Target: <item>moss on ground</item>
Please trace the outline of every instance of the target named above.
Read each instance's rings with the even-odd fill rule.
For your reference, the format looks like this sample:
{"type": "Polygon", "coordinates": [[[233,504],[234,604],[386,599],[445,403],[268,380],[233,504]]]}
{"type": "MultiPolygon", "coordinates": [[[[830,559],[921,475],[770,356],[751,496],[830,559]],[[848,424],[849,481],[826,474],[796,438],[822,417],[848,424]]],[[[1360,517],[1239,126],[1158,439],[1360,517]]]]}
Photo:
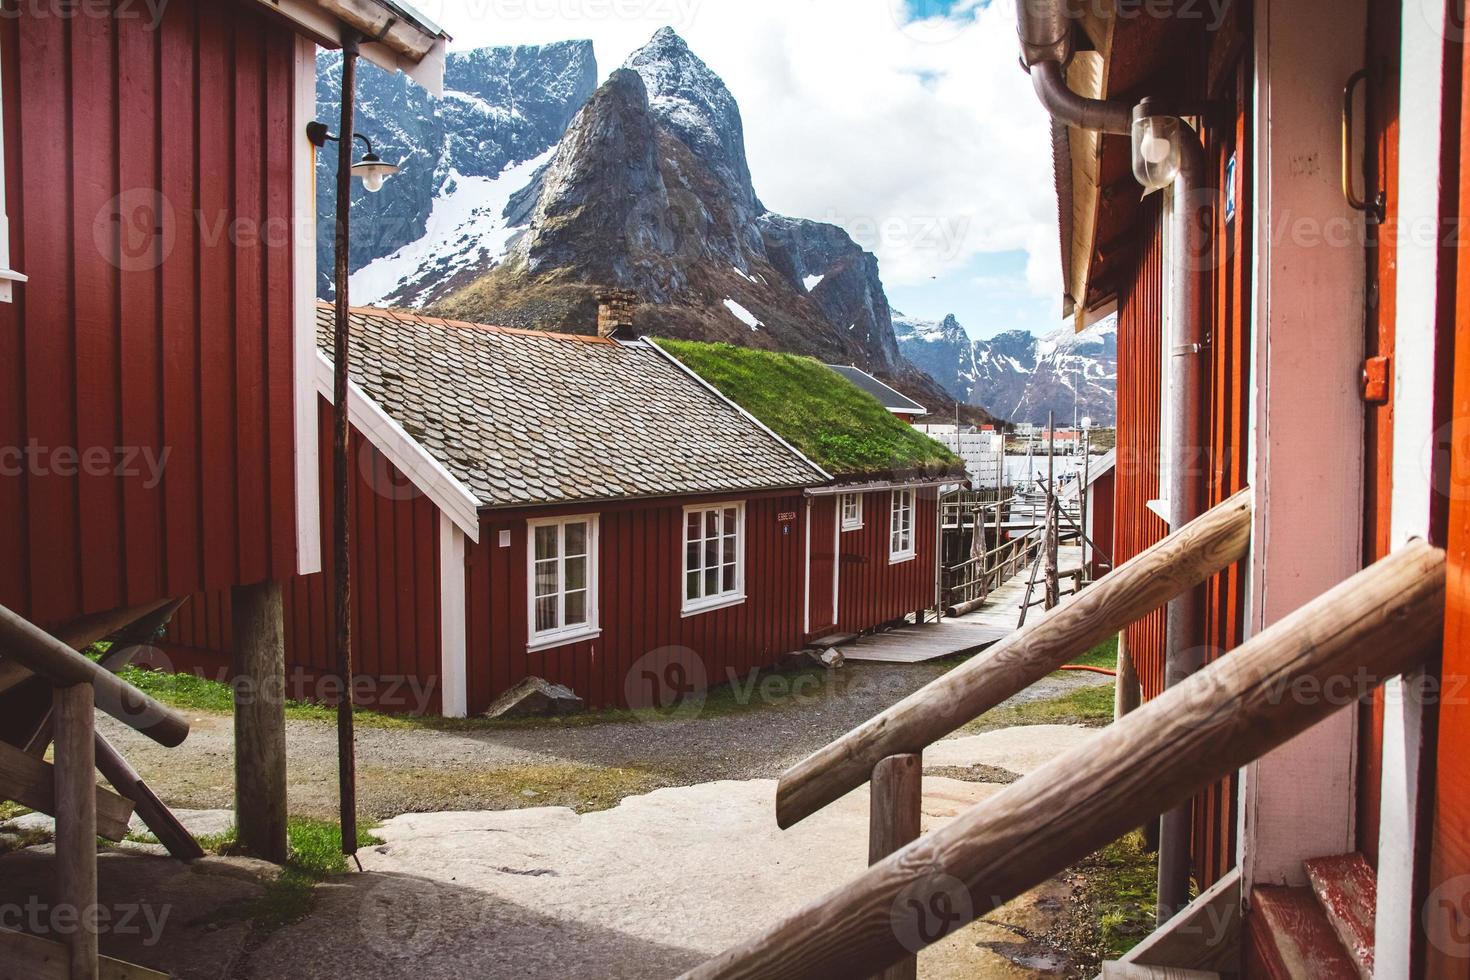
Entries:
{"type": "Polygon", "coordinates": [[[1115,959],[1125,954],[1150,934],[1154,929],[1157,899],[1157,872],[1156,855],[1146,851],[1142,832],[1134,832],[1106,847],[1082,863],[1079,868],[1085,875],[1083,897],[1090,919],[1097,924],[1099,944],[1105,959],[1115,959]]]}
{"type": "Polygon", "coordinates": [[[1082,686],[1057,697],[997,707],[959,729],[960,734],[970,734],[1002,728],[1031,725],[1060,724],[1100,727],[1112,722],[1114,710],[1114,684],[1082,686]]]}
{"type": "Polygon", "coordinates": [[[962,470],[963,463],[951,451],[888,412],[876,399],[813,358],[727,345],[676,340],[658,340],[659,345],[818,464],[837,477],[849,477],[918,471],[940,473],[962,470]]]}

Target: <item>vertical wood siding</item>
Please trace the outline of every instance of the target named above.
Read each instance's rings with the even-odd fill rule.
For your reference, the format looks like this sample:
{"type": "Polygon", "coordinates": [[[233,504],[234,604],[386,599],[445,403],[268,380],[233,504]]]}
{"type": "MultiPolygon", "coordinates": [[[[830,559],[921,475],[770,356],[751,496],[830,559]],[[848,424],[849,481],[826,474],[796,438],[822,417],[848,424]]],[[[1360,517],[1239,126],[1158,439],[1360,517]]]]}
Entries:
{"type": "MultiPolygon", "coordinates": [[[[1113,556],[1118,565],[1129,560],[1163,538],[1168,531],[1163,521],[1147,507],[1147,501],[1160,498],[1159,477],[1163,298],[1158,206],[1155,202],[1142,226],[1146,241],[1134,273],[1119,292],[1118,345],[1116,502],[1113,556]]],[[[1145,699],[1162,693],[1165,617],[1160,609],[1126,629],[1128,652],[1133,657],[1145,699]]]]}
{"type": "Polygon", "coordinates": [[[529,675],[568,685],[591,706],[656,707],[649,684],[697,688],[730,682],[802,646],[805,509],[803,497],[794,494],[746,499],[745,556],[745,603],[686,617],[682,616],[684,499],[566,508],[534,512],[489,512],[482,516],[480,543],[468,545],[467,628],[469,711],[482,712],[496,696],[529,675]],[[594,513],[599,517],[599,600],[601,635],[595,639],[537,652],[528,652],[527,593],[527,518],[594,513]],[[510,546],[500,547],[501,531],[509,532],[510,546]],[[797,516],[789,524],[778,519],[784,514],[797,516]]]}
{"type": "MultiPolygon", "coordinates": [[[[439,510],[360,434],[353,433],[354,478],[350,488],[354,603],[352,629],[355,673],[368,680],[359,685],[358,703],[384,711],[440,710],[439,510]]],[[[284,585],[286,653],[291,695],[307,701],[321,698],[320,678],[335,673],[334,577],[330,568],[320,574],[291,577],[284,585]]],[[[231,651],[229,591],[196,595],[177,613],[162,647],[175,669],[227,668],[231,651]]],[[[320,470],[324,548],[332,525],[331,456],[323,454],[320,470]]],[[[330,406],[322,401],[319,413],[319,438],[330,443],[330,406]]]]}
{"type": "Polygon", "coordinates": [[[890,523],[892,496],[891,491],[873,491],[863,495],[863,528],[844,532],[840,539],[839,602],[839,629],[843,632],[861,633],[935,604],[937,488],[924,488],[916,491],[914,527],[916,558],[897,564],[890,563],[890,523]]]}
{"type": "Polygon", "coordinates": [[[809,601],[809,634],[816,637],[832,632],[837,626],[834,607],[834,572],[836,567],[835,536],[839,517],[839,498],[834,496],[814,497],[811,502],[809,601]]]}
{"type": "Polygon", "coordinates": [[[84,613],[295,573],[291,337],[291,103],[294,38],[243,4],[171,0],[154,30],[144,4],[119,5],[116,17],[39,15],[23,4],[19,18],[1,18],[7,195],[14,267],[31,277],[0,310],[0,448],[8,452],[0,487],[0,602],[42,623],[53,624],[84,613]],[[162,480],[153,486],[139,454],[166,462],[162,480]],[[16,451],[35,446],[42,464],[12,467],[16,451]],[[98,475],[78,474],[74,460],[91,452],[98,475]]]}

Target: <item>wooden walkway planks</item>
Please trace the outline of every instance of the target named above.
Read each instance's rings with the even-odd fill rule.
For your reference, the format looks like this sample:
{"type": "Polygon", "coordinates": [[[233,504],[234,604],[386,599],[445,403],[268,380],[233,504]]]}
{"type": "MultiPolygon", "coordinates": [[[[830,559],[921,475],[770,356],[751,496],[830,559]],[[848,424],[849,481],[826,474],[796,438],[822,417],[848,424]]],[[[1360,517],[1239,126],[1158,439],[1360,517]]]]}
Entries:
{"type": "MultiPolygon", "coordinates": [[[[893,663],[918,663],[954,655],[974,652],[1002,639],[1016,630],[1027,588],[1027,580],[1033,569],[1028,566],[993,592],[983,608],[964,616],[925,626],[906,626],[884,633],[861,637],[837,646],[845,659],[860,662],[893,663]]],[[[1059,550],[1059,566],[1064,572],[1081,566],[1082,550],[1079,546],[1062,546],[1059,550]]],[[[1038,567],[1036,586],[1032,593],[1033,602],[1044,596],[1043,573],[1038,567]]],[[[1037,605],[1030,615],[1039,615],[1042,606],[1037,605]]]]}

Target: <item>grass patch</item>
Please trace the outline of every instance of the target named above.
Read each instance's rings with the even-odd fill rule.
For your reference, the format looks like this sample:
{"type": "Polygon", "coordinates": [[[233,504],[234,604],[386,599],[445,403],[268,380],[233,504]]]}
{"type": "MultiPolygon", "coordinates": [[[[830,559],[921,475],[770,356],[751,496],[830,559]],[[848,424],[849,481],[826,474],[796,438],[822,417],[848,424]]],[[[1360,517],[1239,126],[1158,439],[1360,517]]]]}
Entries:
{"type": "Polygon", "coordinates": [[[1058,724],[1101,726],[1111,722],[1114,714],[1114,684],[1109,684],[1080,687],[1057,697],[995,708],[962,727],[959,732],[968,734],[1000,728],[1031,725],[1058,724]]]}
{"type": "Polygon", "coordinates": [[[833,475],[841,476],[920,472],[944,473],[963,468],[960,459],[946,448],[890,414],[872,397],[813,358],[720,344],[660,339],[658,344],[833,475]]]}
{"type": "Polygon", "coordinates": [[[1086,875],[1083,898],[1090,909],[1090,918],[1097,923],[1100,945],[1105,958],[1114,959],[1123,956],[1154,930],[1157,896],[1157,873],[1156,856],[1146,851],[1142,832],[1134,832],[1106,847],[1078,866],[1086,875]]]}
{"type": "Polygon", "coordinates": [[[1102,667],[1109,669],[1115,669],[1117,664],[1117,637],[1113,636],[1098,645],[1081,657],[1073,659],[1069,663],[1073,665],[1102,667]]]}
{"type": "Polygon", "coordinates": [[[30,809],[12,801],[5,800],[0,802],[0,823],[8,821],[24,815],[31,812],[30,809]]]}
{"type": "MultiPolygon", "coordinates": [[[[394,770],[389,777],[409,799],[434,801],[435,809],[515,809],[556,806],[565,806],[581,814],[611,809],[630,796],[642,795],[673,783],[669,776],[647,767],[612,767],[563,762],[487,768],[472,765],[424,768],[408,772],[394,770]]],[[[376,779],[376,771],[364,770],[364,781],[376,779]]]]}
{"type": "MultiPolygon", "coordinates": [[[[359,727],[387,730],[430,730],[460,732],[530,728],[569,728],[609,724],[687,722],[724,717],[792,702],[789,692],[820,691],[825,683],[826,668],[813,667],[792,671],[762,671],[754,681],[748,677],[709,689],[702,698],[691,698],[662,711],[650,712],[625,709],[602,709],[557,717],[499,720],[476,717],[458,719],[432,715],[389,714],[359,707],[354,710],[354,721],[359,727]]],[[[189,711],[228,714],[233,711],[233,690],[225,683],[185,673],[173,674],[129,665],[119,673],[124,680],[163,703],[189,711]]],[[[336,707],[288,700],[284,712],[288,719],[335,724],[336,707]]]]}
{"type": "MultiPolygon", "coordinates": [[[[332,874],[345,873],[348,869],[347,856],[341,853],[341,833],[338,824],[307,818],[290,818],[288,822],[289,859],[279,875],[265,885],[263,893],[241,910],[243,917],[248,918],[257,931],[267,935],[275,930],[302,920],[313,909],[315,886],[332,874]]],[[[206,852],[227,856],[241,856],[245,853],[239,846],[234,827],[224,833],[197,837],[199,844],[206,852]]],[[[372,834],[370,827],[359,827],[357,841],[360,848],[384,843],[372,834]]],[[[129,839],[157,842],[151,835],[130,835],[129,839]]]]}

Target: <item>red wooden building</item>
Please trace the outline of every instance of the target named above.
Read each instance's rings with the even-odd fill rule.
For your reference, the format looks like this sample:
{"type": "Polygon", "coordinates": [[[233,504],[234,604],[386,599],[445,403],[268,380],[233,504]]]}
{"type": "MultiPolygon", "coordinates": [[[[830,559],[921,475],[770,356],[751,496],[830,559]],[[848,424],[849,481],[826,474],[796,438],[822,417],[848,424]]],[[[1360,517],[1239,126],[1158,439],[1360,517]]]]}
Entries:
{"type": "Polygon", "coordinates": [[[1449,547],[1451,577],[1444,651],[1428,651],[1421,674],[1393,682],[1194,799],[1185,856],[1196,888],[1233,888],[1248,923],[1242,965],[1249,976],[1299,976],[1304,957],[1320,955],[1313,975],[1470,976],[1466,931],[1470,836],[1464,758],[1470,715],[1460,700],[1421,699],[1416,684],[1457,685],[1465,676],[1463,548],[1464,417],[1468,267],[1453,228],[1466,210],[1465,29],[1459,4],[1261,0],[1219,7],[1219,17],[1186,16],[1179,4],[1143,16],[1110,2],[1060,17],[1062,36],[1041,37],[1056,4],[1023,4],[1022,31],[1033,83],[1052,112],[1066,306],[1080,327],[1116,311],[1119,323],[1118,438],[1113,559],[1124,563],[1201,510],[1250,485],[1256,498],[1252,555],[1201,589],[1188,632],[1172,635],[1163,609],[1126,629],[1124,643],[1148,699],[1165,690],[1173,651],[1203,650],[1206,664],[1414,537],[1449,547]],[[1137,117],[1182,114],[1183,178],[1146,197],[1134,175],[1147,170],[1137,117]],[[1311,881],[1329,909],[1316,906],[1304,861],[1328,857],[1311,881]],[[1336,936],[1355,922],[1367,930],[1338,948],[1336,936]],[[1343,882],[1376,885],[1376,898],[1343,882]]]}
{"type": "MultiPolygon", "coordinates": [[[[935,604],[933,489],[920,484],[855,488],[840,522],[837,488],[830,475],[655,344],[620,334],[592,337],[507,329],[362,308],[353,313],[353,386],[349,408],[359,454],[351,494],[359,704],[384,710],[477,714],[518,681],[534,676],[569,686],[591,706],[646,706],[729,681],[776,662],[822,633],[871,629],[935,604]]],[[[331,699],[332,660],[331,573],[294,578],[286,595],[288,693],[300,699],[331,699]]],[[[214,592],[197,596],[178,613],[165,644],[166,666],[224,676],[230,651],[229,596],[214,592]]],[[[324,355],[317,364],[322,426],[327,425],[330,368],[324,355]]],[[[321,344],[329,342],[330,310],[321,306],[321,344]]]]}
{"type": "Polygon", "coordinates": [[[284,579],[320,568],[315,390],[313,386],[315,257],[314,151],[304,132],[315,108],[315,53],[319,43],[335,46],[343,30],[396,25],[362,54],[390,68],[407,67],[431,81],[443,37],[386,3],[368,0],[340,17],[341,3],[172,0],[168,4],[85,4],[64,17],[47,5],[18,4],[0,20],[0,85],[4,143],[0,217],[0,542],[9,558],[0,572],[0,603],[44,625],[233,585],[284,579]]]}

